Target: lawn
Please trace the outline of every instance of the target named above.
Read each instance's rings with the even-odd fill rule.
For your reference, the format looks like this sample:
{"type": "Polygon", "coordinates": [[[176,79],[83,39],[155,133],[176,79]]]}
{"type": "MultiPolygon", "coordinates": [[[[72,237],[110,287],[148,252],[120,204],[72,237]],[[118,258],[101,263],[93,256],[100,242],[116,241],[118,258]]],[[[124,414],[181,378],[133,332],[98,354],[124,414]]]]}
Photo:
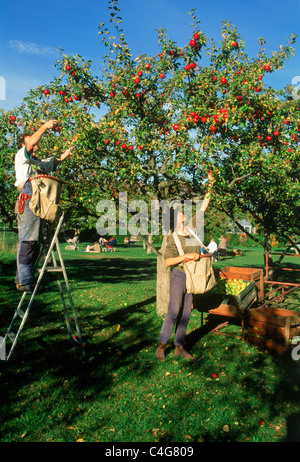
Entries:
{"type": "MultiPolygon", "coordinates": [[[[128,247],[119,244],[115,253],[90,254],[76,251],[67,251],[62,244],[63,254],[86,351],[86,360],[82,361],[80,348],[69,341],[56,282],[49,276],[45,277],[45,292],[37,296],[18,344],[9,362],[0,361],[1,432],[0,441],[5,442],[145,442],[195,443],[200,442],[269,442],[300,441],[300,362],[292,359],[290,352],[282,355],[273,354],[242,341],[240,322],[233,322],[222,330],[227,336],[210,332],[217,322],[207,312],[210,306],[202,306],[205,321],[201,327],[201,309],[193,309],[187,336],[188,347],[195,357],[194,362],[174,357],[171,341],[165,362],[156,362],[155,353],[162,321],[156,314],[156,257],[145,252],[140,245],[128,247]]],[[[14,287],[15,249],[2,253],[3,259],[0,280],[0,335],[4,335],[20,297],[14,287]]],[[[243,248],[243,255],[216,262],[214,267],[235,266],[263,267],[262,251],[254,247],[243,248]]],[[[288,298],[294,309],[299,311],[299,291],[288,298]]],[[[295,260],[290,257],[285,260],[285,265],[295,265],[295,260]]],[[[295,279],[295,272],[288,271],[288,279],[295,279]]]]}

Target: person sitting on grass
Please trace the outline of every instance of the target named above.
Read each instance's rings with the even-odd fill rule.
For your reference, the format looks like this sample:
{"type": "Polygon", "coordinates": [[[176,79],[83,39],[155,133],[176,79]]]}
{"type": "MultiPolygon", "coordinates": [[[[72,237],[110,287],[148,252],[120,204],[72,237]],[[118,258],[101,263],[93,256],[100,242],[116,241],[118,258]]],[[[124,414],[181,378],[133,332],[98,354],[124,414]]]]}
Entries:
{"type": "Polygon", "coordinates": [[[88,252],[100,253],[101,251],[100,245],[98,241],[94,242],[94,245],[88,245],[85,251],[88,252]]]}

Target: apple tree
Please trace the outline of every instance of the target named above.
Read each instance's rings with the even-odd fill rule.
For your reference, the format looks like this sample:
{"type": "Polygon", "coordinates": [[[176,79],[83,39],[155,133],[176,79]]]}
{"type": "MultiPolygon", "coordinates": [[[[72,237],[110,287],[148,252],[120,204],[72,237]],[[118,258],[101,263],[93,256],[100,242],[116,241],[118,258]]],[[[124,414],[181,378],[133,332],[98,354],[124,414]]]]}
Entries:
{"type": "MultiPolygon", "coordinates": [[[[120,27],[121,21],[116,0],[109,4],[111,20],[116,28],[113,36],[103,22],[98,30],[109,53],[105,55],[100,79],[91,77],[87,64],[75,62],[73,57],[64,56],[60,63],[61,70],[82,97],[87,94],[92,105],[102,101],[106,111],[97,124],[99,133],[97,145],[103,166],[115,177],[115,190],[126,187],[136,195],[165,199],[202,197],[209,169],[213,171],[215,179],[212,206],[228,215],[234,222],[239,214],[249,214],[264,233],[264,249],[269,252],[271,234],[286,238],[298,230],[299,184],[298,172],[299,150],[298,134],[299,128],[299,105],[297,101],[288,102],[289,94],[287,90],[275,90],[265,83],[267,75],[281,68],[293,52],[295,38],[292,34],[285,47],[267,57],[264,38],[259,39],[259,54],[251,60],[245,52],[245,44],[235,27],[228,20],[222,24],[222,40],[218,46],[201,31],[194,11],[190,12],[193,18],[191,39],[182,47],[168,38],[164,29],[158,29],[159,52],[155,57],[141,54],[134,59],[120,27]],[[208,56],[209,64],[202,66],[204,52],[208,56]]],[[[90,145],[89,135],[85,142],[90,145]]]]}
{"type": "Polygon", "coordinates": [[[249,58],[245,51],[245,44],[237,30],[229,21],[223,22],[221,30],[222,40],[218,45],[201,31],[194,9],[191,13],[191,35],[182,46],[170,39],[163,28],[158,29],[158,53],[154,56],[143,54],[133,57],[121,26],[122,21],[117,0],[110,0],[108,4],[113,32],[103,22],[99,25],[99,33],[106,51],[100,70],[100,76],[94,76],[93,63],[78,56],[61,55],[55,64],[62,74],[45,86],[31,91],[19,109],[28,126],[51,116],[59,117],[60,132],[51,134],[44,141],[46,150],[59,149],[77,134],[76,151],[70,162],[60,167],[60,171],[66,182],[64,197],[65,205],[74,215],[96,217],[96,203],[105,197],[117,201],[120,190],[128,192],[129,199],[199,199],[204,195],[208,174],[211,170],[215,178],[210,206],[221,213],[225,213],[235,222],[239,216],[250,214],[254,223],[259,225],[264,235],[264,249],[269,250],[271,233],[282,238],[297,233],[299,211],[299,180],[298,176],[299,150],[299,106],[297,101],[290,101],[287,90],[275,90],[266,84],[268,74],[280,69],[293,52],[294,35],[290,37],[286,45],[269,57],[264,50],[265,39],[259,39],[259,54],[254,58],[249,58]]]}

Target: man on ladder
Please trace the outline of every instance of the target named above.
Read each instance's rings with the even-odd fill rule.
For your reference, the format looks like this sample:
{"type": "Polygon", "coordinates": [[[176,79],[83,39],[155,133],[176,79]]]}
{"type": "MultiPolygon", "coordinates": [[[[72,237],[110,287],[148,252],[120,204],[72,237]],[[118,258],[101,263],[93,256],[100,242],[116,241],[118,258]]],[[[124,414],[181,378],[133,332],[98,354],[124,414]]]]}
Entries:
{"type": "Polygon", "coordinates": [[[70,339],[80,344],[83,357],[85,357],[85,353],[78,322],[66,272],[58,241],[58,235],[62,225],[64,214],[60,218],[50,244],[38,278],[35,285],[34,270],[34,265],[38,256],[41,219],[39,213],[35,214],[29,206],[32,196],[31,176],[34,172],[32,165],[36,166],[49,173],[54,170],[57,164],[67,158],[71,153],[73,145],[62,154],[59,159],[53,157],[44,161],[38,159],[33,155],[36,151],[39,140],[46,131],[57,126],[57,120],[50,120],[43,125],[31,136],[25,133],[19,137],[19,150],[15,157],[16,185],[20,193],[17,206],[17,213],[19,233],[19,244],[17,256],[17,288],[23,292],[21,299],[6,333],[0,344],[0,351],[8,338],[12,343],[7,359],[9,360],[14,349],[27,318],[35,296],[45,272],[54,272],[57,276],[58,286],[62,301],[65,319],[70,339]],[[71,308],[76,331],[76,335],[72,335],[68,307],[71,308]],[[67,305],[60,278],[58,273],[62,273],[67,291],[69,303],[67,305]],[[12,332],[13,325],[18,319],[22,319],[16,333],[12,332]],[[30,295],[30,299],[25,310],[21,309],[28,292],[30,295]],[[60,267],[57,263],[54,250],[55,245],[59,257],[60,267]],[[47,265],[51,259],[53,265],[50,269],[47,265]]]}
{"type": "Polygon", "coordinates": [[[68,158],[72,151],[73,145],[60,155],[59,159],[53,156],[44,160],[38,159],[35,155],[38,149],[38,144],[42,136],[50,129],[54,129],[58,124],[58,120],[52,119],[45,123],[33,134],[24,133],[18,136],[18,151],[15,157],[15,168],[16,180],[15,185],[20,193],[17,204],[17,216],[19,236],[19,243],[17,255],[17,272],[16,281],[18,290],[22,291],[33,292],[35,282],[34,273],[34,265],[39,253],[39,243],[41,219],[30,210],[29,205],[32,195],[32,185],[29,179],[33,174],[35,169],[41,173],[51,174],[55,170],[58,163],[68,158]]]}

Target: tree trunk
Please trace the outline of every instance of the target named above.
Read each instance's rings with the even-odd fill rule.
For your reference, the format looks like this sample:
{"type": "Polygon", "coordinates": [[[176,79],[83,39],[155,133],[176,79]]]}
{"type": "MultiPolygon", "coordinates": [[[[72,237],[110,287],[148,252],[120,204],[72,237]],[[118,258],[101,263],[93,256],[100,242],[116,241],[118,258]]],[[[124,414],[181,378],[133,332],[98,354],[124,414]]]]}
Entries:
{"type": "MultiPolygon", "coordinates": [[[[145,250],[147,246],[147,254],[151,254],[152,250],[150,246],[146,244],[146,243],[143,239],[143,249],[145,250]]],[[[153,241],[153,235],[149,233],[148,234],[148,241],[151,245],[153,241]]]]}
{"type": "MultiPolygon", "coordinates": [[[[148,241],[151,245],[153,241],[153,235],[149,233],[148,236],[148,241]]],[[[147,254],[151,254],[151,250],[152,251],[150,246],[148,246],[147,249],[147,254]]]]}
{"type": "MultiPolygon", "coordinates": [[[[157,277],[156,300],[156,311],[158,316],[163,317],[166,315],[168,309],[170,280],[171,268],[165,265],[165,260],[162,255],[157,257],[157,277]]],[[[167,240],[167,236],[164,236],[161,248],[159,253],[163,254],[166,246],[167,240]]]]}
{"type": "Polygon", "coordinates": [[[268,274],[266,270],[265,280],[272,280],[274,275],[273,262],[271,255],[270,256],[271,250],[271,242],[270,235],[269,233],[265,231],[264,236],[264,259],[265,269],[268,265],[268,274]],[[268,257],[268,262],[267,260],[268,257]]]}
{"type": "Polygon", "coordinates": [[[167,236],[164,236],[161,248],[159,253],[153,245],[146,240],[143,236],[139,235],[139,237],[157,256],[157,273],[156,296],[156,311],[158,316],[163,317],[166,315],[168,307],[169,299],[169,288],[170,280],[171,268],[165,265],[165,260],[162,255],[163,255],[166,246],[167,240],[167,236]]]}

